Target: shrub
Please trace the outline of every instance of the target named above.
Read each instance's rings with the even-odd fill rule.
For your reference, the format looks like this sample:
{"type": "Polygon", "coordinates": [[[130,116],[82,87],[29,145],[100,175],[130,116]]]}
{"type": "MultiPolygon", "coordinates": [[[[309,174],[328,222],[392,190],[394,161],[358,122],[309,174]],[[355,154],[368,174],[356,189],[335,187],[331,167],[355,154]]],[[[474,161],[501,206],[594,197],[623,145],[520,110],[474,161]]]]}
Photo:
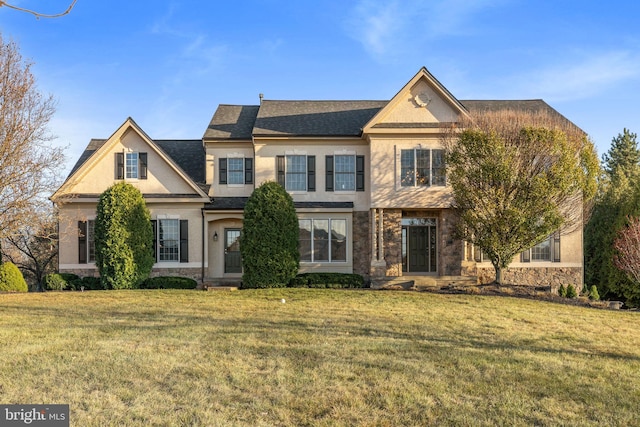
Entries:
{"type": "Polygon", "coordinates": [[[364,280],[362,276],[357,274],[333,273],[304,273],[297,276],[290,281],[289,287],[300,288],[364,288],[364,280]]]}
{"type": "Polygon", "coordinates": [[[141,283],[140,286],[141,289],[194,289],[198,286],[196,280],[190,278],[184,277],[162,276],[160,277],[148,278],[141,283]]]}
{"type": "Polygon", "coordinates": [[[72,284],[80,278],[76,275],[71,273],[53,273],[46,275],[43,279],[43,286],[45,290],[71,290],[75,289],[74,284],[72,284]]]}
{"type": "Polygon", "coordinates": [[[590,288],[589,293],[589,299],[596,301],[598,301],[600,298],[597,287],[596,285],[592,285],[590,288]]]}
{"type": "Polygon", "coordinates": [[[577,298],[577,292],[574,286],[570,284],[569,284],[566,289],[566,297],[569,298],[577,298]]]}
{"type": "Polygon", "coordinates": [[[292,198],[281,185],[274,182],[266,182],[255,189],[249,198],[245,206],[242,233],[240,237],[240,249],[243,261],[243,275],[242,280],[244,288],[259,288],[286,287],[299,270],[299,252],[298,247],[299,229],[298,220],[292,198]]]}
{"type": "Polygon", "coordinates": [[[0,291],[19,292],[28,292],[28,287],[26,281],[17,266],[10,262],[5,262],[0,265],[0,291]]]}
{"type": "Polygon", "coordinates": [[[566,297],[566,290],[565,286],[561,284],[559,288],[558,289],[558,295],[561,297],[566,297]]]}
{"type": "Polygon", "coordinates": [[[99,290],[103,289],[101,281],[99,277],[86,276],[86,277],[76,279],[71,282],[71,285],[74,290],[99,290]]]}
{"type": "Polygon", "coordinates": [[[137,288],[141,282],[149,276],[154,262],[153,245],[153,232],[150,215],[141,192],[130,184],[122,182],[114,185],[101,194],[97,207],[97,214],[95,222],[95,248],[96,264],[100,273],[102,285],[105,289],[137,288]]]}

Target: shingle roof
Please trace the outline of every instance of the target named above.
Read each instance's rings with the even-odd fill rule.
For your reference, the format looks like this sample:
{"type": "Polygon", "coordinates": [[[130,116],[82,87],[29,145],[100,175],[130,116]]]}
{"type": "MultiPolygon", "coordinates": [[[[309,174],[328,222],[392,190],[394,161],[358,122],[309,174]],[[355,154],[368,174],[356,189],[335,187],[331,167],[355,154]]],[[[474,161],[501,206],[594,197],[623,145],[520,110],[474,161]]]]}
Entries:
{"type": "Polygon", "coordinates": [[[203,139],[244,139],[251,140],[253,127],[260,107],[257,105],[230,105],[220,104],[215,112],[204,134],[203,139]]]}
{"type": "Polygon", "coordinates": [[[389,101],[278,101],[264,100],[260,107],[253,130],[253,134],[259,136],[361,136],[362,127],[389,101]]]}

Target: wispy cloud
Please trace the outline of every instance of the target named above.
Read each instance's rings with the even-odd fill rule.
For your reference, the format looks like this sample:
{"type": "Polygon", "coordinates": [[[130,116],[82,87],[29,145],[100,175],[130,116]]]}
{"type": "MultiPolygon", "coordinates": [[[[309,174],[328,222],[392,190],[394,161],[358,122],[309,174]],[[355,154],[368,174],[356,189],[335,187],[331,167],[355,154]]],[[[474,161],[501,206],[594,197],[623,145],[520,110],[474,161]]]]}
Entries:
{"type": "Polygon", "coordinates": [[[479,11],[505,2],[505,0],[437,0],[426,2],[422,0],[393,0],[389,1],[381,0],[359,0],[355,6],[345,23],[347,33],[362,44],[365,50],[378,60],[387,55],[402,54],[410,46],[415,45],[415,41],[436,40],[441,37],[473,33],[472,17],[479,11]]]}
{"type": "Polygon", "coordinates": [[[627,81],[640,79],[640,55],[626,51],[612,51],[608,52],[590,52],[589,56],[573,57],[567,62],[557,63],[548,67],[534,70],[526,75],[511,79],[512,89],[537,98],[542,97],[550,101],[570,101],[590,98],[627,81]]]}

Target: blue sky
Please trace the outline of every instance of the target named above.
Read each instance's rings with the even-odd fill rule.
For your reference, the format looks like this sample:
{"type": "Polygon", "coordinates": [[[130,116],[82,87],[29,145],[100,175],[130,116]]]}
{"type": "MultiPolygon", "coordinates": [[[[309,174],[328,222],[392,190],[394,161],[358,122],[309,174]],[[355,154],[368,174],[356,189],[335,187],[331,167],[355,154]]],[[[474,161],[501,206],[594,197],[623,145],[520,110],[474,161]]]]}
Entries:
{"type": "MultiPolygon", "coordinates": [[[[50,128],[60,145],[68,145],[68,170],[91,138],[107,138],[130,116],[154,139],[200,139],[218,104],[258,104],[260,92],[268,99],[390,99],[424,65],[457,99],[543,99],[589,134],[602,154],[608,150],[612,139],[625,128],[640,133],[640,113],[637,102],[640,92],[640,1],[491,0],[312,0],[213,1],[79,0],[70,14],[57,19],[37,19],[26,13],[0,6],[0,30],[4,38],[18,42],[22,55],[32,61],[40,90],[53,95],[59,104],[50,128]]],[[[65,11],[71,0],[8,0],[12,4],[46,13],[65,11]]]]}

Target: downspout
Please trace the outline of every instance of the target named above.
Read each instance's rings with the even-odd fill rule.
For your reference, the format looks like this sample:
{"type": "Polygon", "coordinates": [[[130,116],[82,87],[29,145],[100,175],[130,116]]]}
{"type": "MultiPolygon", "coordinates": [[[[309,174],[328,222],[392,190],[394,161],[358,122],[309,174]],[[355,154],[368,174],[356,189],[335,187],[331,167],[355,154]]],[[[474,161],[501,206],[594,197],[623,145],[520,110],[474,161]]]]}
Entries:
{"type": "Polygon", "coordinates": [[[201,254],[201,282],[204,286],[205,270],[205,241],[206,243],[205,234],[205,217],[204,208],[201,208],[202,219],[201,223],[202,227],[202,231],[201,233],[202,237],[201,254]]]}

